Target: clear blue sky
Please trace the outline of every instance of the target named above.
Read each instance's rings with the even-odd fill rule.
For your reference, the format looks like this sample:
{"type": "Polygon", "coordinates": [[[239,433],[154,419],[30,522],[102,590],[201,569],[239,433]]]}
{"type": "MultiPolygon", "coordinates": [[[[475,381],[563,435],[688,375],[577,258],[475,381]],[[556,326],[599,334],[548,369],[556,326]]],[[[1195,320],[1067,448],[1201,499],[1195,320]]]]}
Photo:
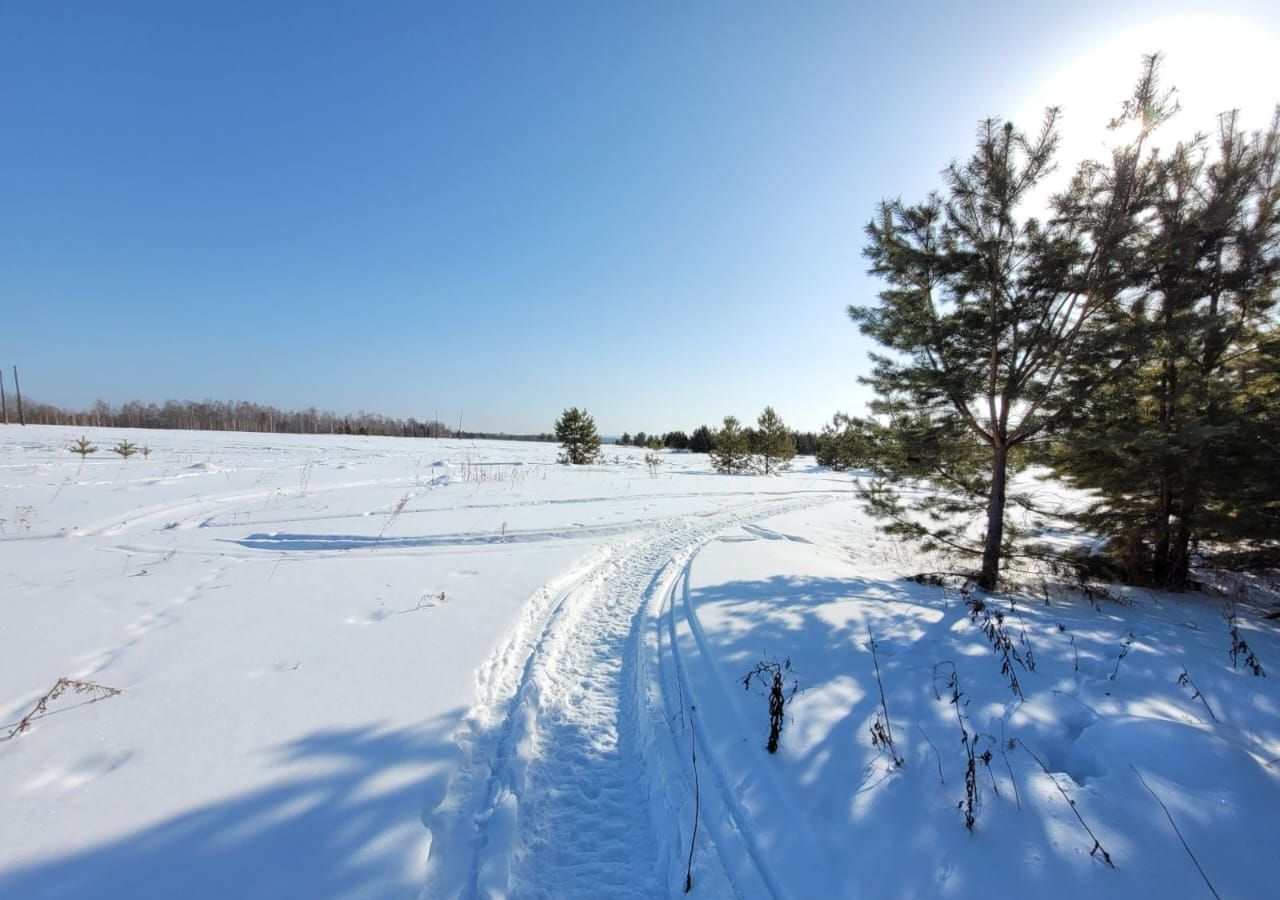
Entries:
{"type": "MultiPolygon", "coordinates": [[[[440,418],[487,430],[544,431],[566,405],[587,406],[605,433],[690,427],[774,405],[791,425],[815,429],[837,409],[861,410],[867,346],[843,313],[847,304],[871,301],[877,286],[864,275],[862,227],[884,195],[923,196],[949,158],[968,151],[975,122],[987,115],[1013,116],[1073,98],[1041,94],[1103,41],[1126,34],[1125,65],[1104,101],[1119,101],[1135,73],[1148,22],[1206,8],[1203,3],[956,4],[612,3],[3,2],[0,16],[0,363],[20,365],[27,394],[64,405],[209,397],[440,418]]],[[[1280,35],[1280,12],[1272,4],[1222,3],[1240,33],[1280,35]]]]}

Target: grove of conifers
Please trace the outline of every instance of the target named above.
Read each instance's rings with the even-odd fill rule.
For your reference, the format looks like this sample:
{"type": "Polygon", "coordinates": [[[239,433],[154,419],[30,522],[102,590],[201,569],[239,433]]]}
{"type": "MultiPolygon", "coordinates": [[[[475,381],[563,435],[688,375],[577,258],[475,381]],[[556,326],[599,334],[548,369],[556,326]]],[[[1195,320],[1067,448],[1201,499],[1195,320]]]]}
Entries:
{"type": "Polygon", "coordinates": [[[1280,117],[1261,132],[1245,132],[1231,111],[1191,139],[1161,142],[1161,126],[1177,113],[1177,91],[1161,87],[1159,56],[1150,56],[1110,127],[1131,137],[1102,158],[1077,162],[1056,190],[1049,187],[1060,140],[1059,113],[1051,107],[1033,132],[993,118],[980,123],[972,154],[946,166],[941,189],[916,202],[885,200],[868,226],[865,254],[882,287],[874,303],[849,306],[849,316],[880,348],[864,381],[876,392],[869,418],[837,414],[821,435],[791,433],[768,407],[751,430],[729,415],[718,430],[624,435],[619,443],[708,452],[717,471],[774,473],[799,452],[814,453],[820,466],[869,469],[864,495],[887,531],[972,559],[977,585],[994,591],[1011,556],[1056,554],[1017,540],[1009,508],[1035,511],[1035,500],[1012,489],[1017,471],[1038,464],[1093,499],[1086,508],[1044,510],[1104,539],[1098,555],[1066,561],[1131,582],[1185,590],[1197,564],[1268,560],[1280,529],[1280,336],[1276,328],[1276,289],[1280,266],[1280,117]]]}

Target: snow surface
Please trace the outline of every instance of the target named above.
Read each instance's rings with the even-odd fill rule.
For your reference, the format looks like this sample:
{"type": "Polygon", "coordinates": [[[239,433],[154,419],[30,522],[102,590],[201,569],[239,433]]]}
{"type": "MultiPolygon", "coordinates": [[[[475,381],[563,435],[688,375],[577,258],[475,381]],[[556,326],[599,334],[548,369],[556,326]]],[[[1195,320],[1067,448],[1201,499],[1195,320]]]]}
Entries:
{"type": "Polygon", "coordinates": [[[987,639],[956,591],[901,580],[938,564],[875,532],[853,493],[855,479],[800,462],[783,477],[715,476],[701,454],[667,454],[652,478],[638,449],[609,447],[601,466],[563,467],[550,444],[14,427],[0,430],[0,739],[65,675],[123,690],[100,701],[68,693],[0,748],[0,898],[558,897],[682,896],[692,840],[693,897],[1209,896],[1154,790],[1221,896],[1269,896],[1280,869],[1268,845],[1280,820],[1280,635],[1247,604],[1240,607],[1242,633],[1272,678],[1233,668],[1219,599],[1134,592],[1094,605],[1059,588],[1051,597],[987,598],[1034,671],[1014,665],[1025,700],[1015,698],[987,639]],[[790,705],[778,754],[766,754],[767,700],[740,679],[765,657],[790,658],[802,688],[790,705]],[[965,761],[945,661],[957,672],[966,724],[992,762],[976,766],[981,803],[972,835],[964,828],[965,761]],[[867,643],[873,632],[901,769],[869,743],[880,698],[867,643]],[[149,447],[150,457],[122,460],[107,450],[123,436],[149,447]],[[83,432],[101,449],[83,462],[65,449],[83,432]],[[1116,863],[1105,866],[1063,792],[1116,863]],[[1176,680],[1185,667],[1217,717],[1176,680]]]}

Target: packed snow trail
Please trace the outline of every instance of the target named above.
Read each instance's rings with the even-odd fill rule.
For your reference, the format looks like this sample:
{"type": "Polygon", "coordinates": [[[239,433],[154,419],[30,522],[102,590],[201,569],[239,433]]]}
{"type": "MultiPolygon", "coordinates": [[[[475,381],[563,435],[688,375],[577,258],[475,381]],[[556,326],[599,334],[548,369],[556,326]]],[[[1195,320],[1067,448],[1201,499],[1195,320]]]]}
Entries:
{"type": "Polygon", "coordinates": [[[836,499],[836,493],[801,498],[773,497],[714,513],[669,520],[640,536],[612,546],[531,599],[522,623],[480,674],[480,699],[468,716],[468,729],[459,739],[467,756],[445,799],[423,819],[434,837],[423,897],[538,898],[654,897],[678,891],[674,873],[677,827],[664,812],[673,806],[665,796],[671,771],[652,772],[653,723],[641,720],[650,713],[641,699],[647,688],[638,672],[645,612],[655,593],[679,573],[698,548],[729,527],[836,499]]]}

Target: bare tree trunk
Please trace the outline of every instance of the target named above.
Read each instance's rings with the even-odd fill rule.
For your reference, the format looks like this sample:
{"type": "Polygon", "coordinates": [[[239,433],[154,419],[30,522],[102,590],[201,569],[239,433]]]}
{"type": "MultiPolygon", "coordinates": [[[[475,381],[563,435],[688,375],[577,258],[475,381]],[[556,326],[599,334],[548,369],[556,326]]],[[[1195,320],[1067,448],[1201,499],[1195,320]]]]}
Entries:
{"type": "Polygon", "coordinates": [[[1170,566],[1170,554],[1172,538],[1171,527],[1173,504],[1173,496],[1172,475],[1166,471],[1160,476],[1160,492],[1155,524],[1155,543],[1152,553],[1151,577],[1155,583],[1161,583],[1167,578],[1170,566]]]}
{"type": "Polygon", "coordinates": [[[1166,572],[1164,574],[1164,585],[1171,590],[1181,591],[1188,588],[1190,581],[1190,546],[1198,504],[1198,486],[1194,475],[1190,475],[1184,491],[1178,518],[1178,527],[1169,554],[1166,572]]]}
{"type": "Polygon", "coordinates": [[[987,512],[987,526],[984,546],[982,568],[978,583],[981,588],[987,591],[994,591],[998,585],[1003,538],[1008,456],[1008,447],[998,443],[993,449],[992,475],[987,512]]]}

